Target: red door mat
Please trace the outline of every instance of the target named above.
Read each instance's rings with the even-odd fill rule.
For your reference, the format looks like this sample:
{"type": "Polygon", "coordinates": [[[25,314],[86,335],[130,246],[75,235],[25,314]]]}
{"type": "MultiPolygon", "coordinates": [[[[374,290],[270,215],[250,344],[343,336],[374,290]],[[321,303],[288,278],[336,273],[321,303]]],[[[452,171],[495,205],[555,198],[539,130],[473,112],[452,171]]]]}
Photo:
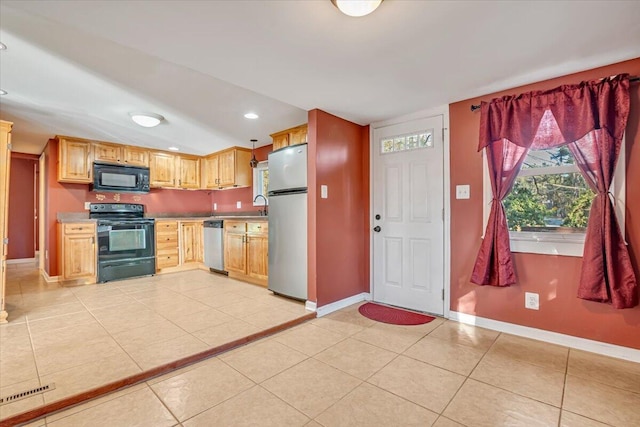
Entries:
{"type": "Polygon", "coordinates": [[[414,312],[373,303],[365,303],[358,308],[359,312],[366,317],[373,320],[385,323],[400,325],[416,325],[428,323],[435,319],[434,317],[414,312]]]}

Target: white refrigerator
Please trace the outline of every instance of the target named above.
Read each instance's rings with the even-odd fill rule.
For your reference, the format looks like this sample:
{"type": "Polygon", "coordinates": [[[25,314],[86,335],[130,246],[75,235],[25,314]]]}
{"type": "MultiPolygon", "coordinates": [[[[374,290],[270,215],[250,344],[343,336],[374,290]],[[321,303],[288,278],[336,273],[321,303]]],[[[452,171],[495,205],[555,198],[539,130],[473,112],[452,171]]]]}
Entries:
{"type": "Polygon", "coordinates": [[[307,300],[307,144],[300,144],[280,149],[269,154],[268,158],[269,172],[268,192],[269,206],[269,216],[268,289],[277,294],[301,300],[307,300]]]}

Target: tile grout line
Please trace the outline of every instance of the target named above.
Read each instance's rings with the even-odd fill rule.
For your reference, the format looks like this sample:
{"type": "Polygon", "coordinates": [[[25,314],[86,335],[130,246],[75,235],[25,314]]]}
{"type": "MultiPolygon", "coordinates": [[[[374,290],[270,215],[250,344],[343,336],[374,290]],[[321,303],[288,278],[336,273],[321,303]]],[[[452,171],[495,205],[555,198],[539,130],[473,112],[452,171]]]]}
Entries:
{"type": "MultiPolygon", "coordinates": [[[[498,339],[502,334],[501,331],[495,338],[492,343],[479,360],[476,364],[474,368],[470,371],[468,375],[465,376],[465,379],[460,386],[453,395],[445,407],[442,411],[440,415],[442,416],[446,411],[451,404],[464,386],[470,378],[471,375],[478,365],[498,340],[498,339]]],[[[454,422],[460,422],[454,419],[453,419],[454,422]]]]}

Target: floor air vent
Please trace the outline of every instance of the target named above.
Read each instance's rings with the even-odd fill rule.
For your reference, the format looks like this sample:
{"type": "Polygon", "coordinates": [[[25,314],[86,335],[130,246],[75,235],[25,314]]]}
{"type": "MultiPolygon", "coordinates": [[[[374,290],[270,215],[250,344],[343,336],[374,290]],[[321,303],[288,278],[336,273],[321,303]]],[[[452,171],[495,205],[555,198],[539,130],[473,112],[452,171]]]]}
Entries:
{"type": "Polygon", "coordinates": [[[7,404],[36,395],[42,393],[56,389],[55,388],[55,383],[52,383],[32,389],[13,394],[9,396],[0,397],[0,406],[7,404]]]}

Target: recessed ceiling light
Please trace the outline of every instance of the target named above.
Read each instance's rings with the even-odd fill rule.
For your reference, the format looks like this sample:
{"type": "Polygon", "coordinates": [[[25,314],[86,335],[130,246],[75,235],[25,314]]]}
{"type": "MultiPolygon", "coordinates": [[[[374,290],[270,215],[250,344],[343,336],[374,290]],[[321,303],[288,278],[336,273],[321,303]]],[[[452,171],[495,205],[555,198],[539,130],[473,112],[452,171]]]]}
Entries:
{"type": "Polygon", "coordinates": [[[148,113],[134,112],[129,114],[132,120],[139,125],[145,127],[152,127],[156,126],[165,119],[163,116],[153,113],[148,113]]]}
{"type": "Polygon", "coordinates": [[[3,43],[0,42],[0,50],[6,50],[7,48],[7,46],[3,43]]]}
{"type": "Polygon", "coordinates": [[[248,119],[258,119],[259,117],[256,113],[250,112],[245,114],[244,113],[244,117],[248,119]]]}
{"type": "Polygon", "coordinates": [[[7,91],[0,89],[0,95],[7,95],[8,93],[7,91]]]}
{"type": "Polygon", "coordinates": [[[179,151],[179,148],[174,146],[170,146],[172,147],[168,147],[169,150],[174,151],[179,151]]]}

